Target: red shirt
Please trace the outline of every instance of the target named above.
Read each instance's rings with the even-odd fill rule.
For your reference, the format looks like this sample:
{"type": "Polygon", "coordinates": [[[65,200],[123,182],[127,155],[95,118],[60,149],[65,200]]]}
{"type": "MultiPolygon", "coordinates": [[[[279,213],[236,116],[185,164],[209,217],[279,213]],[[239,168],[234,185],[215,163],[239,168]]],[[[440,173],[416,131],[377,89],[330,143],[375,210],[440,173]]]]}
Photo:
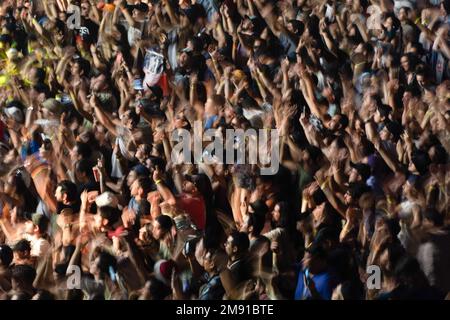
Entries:
{"type": "Polygon", "coordinates": [[[177,204],[179,208],[185,211],[189,215],[196,226],[201,230],[205,229],[206,217],[206,209],[204,201],[202,197],[193,196],[185,194],[180,194],[182,195],[177,196],[177,204]]]}

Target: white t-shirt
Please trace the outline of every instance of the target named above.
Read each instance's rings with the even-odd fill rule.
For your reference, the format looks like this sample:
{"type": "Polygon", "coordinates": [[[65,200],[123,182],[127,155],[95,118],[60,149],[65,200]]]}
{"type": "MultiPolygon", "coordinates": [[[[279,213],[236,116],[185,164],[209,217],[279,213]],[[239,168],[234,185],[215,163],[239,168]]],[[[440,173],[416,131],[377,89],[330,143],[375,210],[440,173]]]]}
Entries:
{"type": "Polygon", "coordinates": [[[37,238],[33,236],[27,234],[25,237],[30,243],[31,249],[31,253],[30,251],[31,256],[38,257],[44,257],[47,253],[48,251],[51,247],[50,243],[45,239],[41,238],[37,238]]]}

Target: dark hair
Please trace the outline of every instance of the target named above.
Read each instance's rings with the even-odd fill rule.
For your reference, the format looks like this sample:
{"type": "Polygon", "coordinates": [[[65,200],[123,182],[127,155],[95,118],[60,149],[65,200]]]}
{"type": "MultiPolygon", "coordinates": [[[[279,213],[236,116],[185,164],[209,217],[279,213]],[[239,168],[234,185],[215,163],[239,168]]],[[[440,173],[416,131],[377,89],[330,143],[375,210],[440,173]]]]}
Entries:
{"type": "Polygon", "coordinates": [[[23,285],[26,286],[32,286],[34,280],[36,276],[36,271],[32,266],[28,265],[16,265],[12,268],[11,273],[11,278],[23,285]]]}
{"type": "Polygon", "coordinates": [[[139,123],[140,119],[140,117],[134,110],[130,110],[129,117],[131,119],[133,127],[134,126],[135,126],[139,123]]]}
{"type": "Polygon", "coordinates": [[[141,188],[143,189],[145,195],[147,195],[150,191],[151,193],[153,183],[152,182],[150,178],[145,176],[142,176],[137,179],[137,180],[140,187],[141,188]]]}
{"type": "Polygon", "coordinates": [[[174,224],[173,219],[166,215],[159,215],[155,220],[160,224],[161,228],[162,229],[167,232],[172,228],[174,224]]]}
{"type": "Polygon", "coordinates": [[[92,150],[89,144],[88,143],[80,142],[76,142],[75,146],[76,148],[77,146],[78,152],[83,159],[88,159],[90,158],[92,154],[92,150]]]}
{"type": "Polygon", "coordinates": [[[252,226],[253,228],[251,232],[251,234],[255,236],[260,235],[260,234],[264,227],[265,221],[265,217],[263,214],[255,212],[255,213],[249,215],[249,217],[247,223],[249,227],[252,226]]]}
{"type": "Polygon", "coordinates": [[[292,222],[290,218],[291,216],[289,204],[285,201],[280,201],[282,202],[278,202],[275,206],[279,205],[280,213],[280,220],[274,225],[271,227],[275,228],[277,227],[286,228],[290,227],[291,223],[292,222]]]}
{"type": "Polygon", "coordinates": [[[55,300],[55,298],[53,294],[48,291],[43,289],[39,289],[37,293],[36,293],[34,297],[35,299],[33,300],[55,300]]]}
{"type": "Polygon", "coordinates": [[[76,62],[78,64],[80,68],[83,73],[83,75],[88,76],[91,70],[91,67],[89,61],[85,59],[80,57],[75,60],[75,64],[76,62]]]}
{"type": "Polygon", "coordinates": [[[225,105],[225,98],[221,95],[214,94],[211,96],[211,100],[217,105],[221,107],[225,105]]]}
{"type": "Polygon", "coordinates": [[[434,226],[443,226],[444,224],[444,218],[443,214],[439,213],[436,209],[432,208],[427,208],[424,212],[424,219],[426,219],[432,222],[434,226]]]}
{"type": "Polygon", "coordinates": [[[381,117],[388,118],[392,110],[391,107],[385,104],[380,104],[382,105],[378,105],[378,112],[379,112],[381,117]]]}
{"type": "Polygon", "coordinates": [[[238,251],[238,253],[244,253],[248,250],[250,245],[248,236],[247,234],[243,232],[233,231],[230,236],[232,237],[232,245],[237,247],[238,251]]]}
{"type": "Polygon", "coordinates": [[[423,175],[428,171],[428,167],[431,161],[429,157],[428,153],[425,152],[421,150],[413,150],[412,154],[411,155],[411,160],[414,165],[419,173],[421,174],[419,175],[423,175]]]}
{"type": "Polygon", "coordinates": [[[109,275],[110,268],[112,268],[114,272],[115,271],[117,270],[117,262],[115,257],[109,253],[103,250],[100,252],[98,256],[99,260],[97,265],[100,270],[103,274],[109,275]]]}
{"type": "Polygon", "coordinates": [[[97,207],[98,215],[99,213],[101,217],[108,220],[108,226],[112,226],[113,225],[120,219],[121,213],[119,209],[109,206],[108,206],[97,207]]]}
{"type": "Polygon", "coordinates": [[[92,178],[93,174],[92,171],[93,165],[91,161],[83,158],[77,162],[74,169],[80,173],[84,173],[89,179],[92,178]]]}
{"type": "Polygon", "coordinates": [[[0,264],[6,267],[8,267],[11,263],[13,259],[13,252],[11,248],[7,245],[6,244],[2,244],[1,246],[0,244],[0,264]]]}
{"type": "Polygon", "coordinates": [[[77,200],[78,200],[78,193],[76,184],[68,180],[63,180],[57,184],[57,187],[60,187],[62,193],[67,195],[67,201],[69,202],[73,202],[77,200]]]}

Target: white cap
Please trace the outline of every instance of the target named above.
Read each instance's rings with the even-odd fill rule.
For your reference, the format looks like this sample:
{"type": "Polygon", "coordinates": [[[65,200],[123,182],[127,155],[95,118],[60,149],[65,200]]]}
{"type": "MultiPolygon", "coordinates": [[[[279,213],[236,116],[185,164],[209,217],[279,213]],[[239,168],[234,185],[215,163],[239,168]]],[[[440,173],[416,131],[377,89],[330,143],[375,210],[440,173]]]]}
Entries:
{"type": "Polygon", "coordinates": [[[118,200],[116,196],[112,193],[108,191],[107,191],[96,197],[95,204],[96,202],[97,207],[101,207],[108,206],[117,208],[118,204],[118,200]]]}
{"type": "Polygon", "coordinates": [[[13,118],[16,122],[20,122],[20,123],[24,121],[24,117],[23,113],[19,108],[15,107],[4,108],[4,112],[9,118],[13,118]]]}

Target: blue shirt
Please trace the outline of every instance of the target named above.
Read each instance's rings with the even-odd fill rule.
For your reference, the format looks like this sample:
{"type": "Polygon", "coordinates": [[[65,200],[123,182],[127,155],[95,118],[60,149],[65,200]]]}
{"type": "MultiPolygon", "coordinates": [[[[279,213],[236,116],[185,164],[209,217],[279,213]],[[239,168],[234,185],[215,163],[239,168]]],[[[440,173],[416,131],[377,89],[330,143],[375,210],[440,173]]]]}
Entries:
{"type": "MultiPolygon", "coordinates": [[[[327,271],[314,275],[311,277],[314,282],[317,291],[321,297],[325,300],[331,300],[333,290],[336,285],[336,280],[334,276],[331,272],[327,270],[327,271]]],[[[309,300],[312,298],[311,293],[307,286],[305,285],[304,280],[304,276],[305,270],[301,270],[298,277],[298,281],[295,292],[295,297],[294,295],[295,300],[309,300]]]]}

